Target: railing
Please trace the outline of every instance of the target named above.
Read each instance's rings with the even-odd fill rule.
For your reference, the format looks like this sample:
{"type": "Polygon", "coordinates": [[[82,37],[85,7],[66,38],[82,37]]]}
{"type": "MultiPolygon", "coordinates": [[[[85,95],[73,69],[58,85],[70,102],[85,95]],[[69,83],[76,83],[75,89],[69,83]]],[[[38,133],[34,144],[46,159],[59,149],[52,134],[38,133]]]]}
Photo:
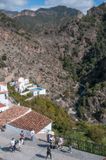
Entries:
{"type": "Polygon", "coordinates": [[[66,142],[66,146],[67,144],[69,146],[70,144],[73,148],[84,151],[95,154],[99,155],[106,156],[106,145],[102,145],[91,142],[80,140],[73,138],[65,138],[66,142]]]}

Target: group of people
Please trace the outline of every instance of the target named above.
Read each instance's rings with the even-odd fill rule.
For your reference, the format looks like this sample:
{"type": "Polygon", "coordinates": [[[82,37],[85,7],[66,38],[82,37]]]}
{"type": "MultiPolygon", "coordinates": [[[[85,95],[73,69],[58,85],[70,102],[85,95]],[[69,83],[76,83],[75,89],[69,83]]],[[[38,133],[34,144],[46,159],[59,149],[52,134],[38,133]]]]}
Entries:
{"type": "MultiPolygon", "coordinates": [[[[10,148],[12,152],[16,150],[17,150],[21,151],[22,147],[22,146],[24,143],[25,138],[25,134],[23,130],[22,129],[20,133],[19,137],[20,135],[19,140],[17,140],[14,138],[12,138],[10,144],[10,148]]],[[[33,141],[33,138],[35,134],[35,132],[36,131],[32,130],[30,132],[30,140],[33,141]]]]}
{"type": "Polygon", "coordinates": [[[47,151],[46,158],[47,160],[49,156],[51,160],[52,158],[52,156],[51,149],[58,148],[58,149],[62,149],[62,148],[64,141],[62,137],[60,137],[58,138],[53,135],[48,135],[47,137],[47,141],[51,144],[47,146],[47,151]]]}
{"type": "MultiPolygon", "coordinates": [[[[63,149],[64,141],[63,137],[56,137],[53,135],[48,135],[47,137],[47,141],[51,144],[47,146],[47,151],[46,160],[49,156],[51,160],[52,158],[52,156],[51,149],[58,148],[56,149],[62,150],[63,149]]],[[[68,150],[71,154],[72,152],[72,147],[70,144],[68,147],[68,150]]]]}
{"type": "Polygon", "coordinates": [[[19,140],[15,140],[15,138],[12,138],[10,144],[10,148],[12,152],[16,150],[16,149],[20,151],[21,151],[21,148],[23,144],[23,139],[20,138],[19,140]]]}
{"type": "MultiPolygon", "coordinates": [[[[48,159],[49,156],[50,158],[51,159],[52,159],[52,155],[51,150],[52,149],[56,148],[61,150],[63,147],[64,141],[63,137],[56,137],[53,135],[49,135],[48,137],[47,135],[47,140],[49,143],[48,147],[47,145],[46,159],[48,159]]],[[[15,138],[12,138],[10,144],[10,148],[12,152],[16,150],[21,151],[23,144],[24,146],[24,141],[26,137],[25,136],[23,129],[22,132],[21,130],[19,137],[20,135],[19,140],[15,140],[15,138]]],[[[30,140],[33,141],[35,133],[34,130],[31,130],[30,133],[30,140]]],[[[73,149],[69,147],[70,151],[71,150],[73,149]]]]}
{"type": "Polygon", "coordinates": [[[54,135],[50,135],[49,139],[48,140],[49,144],[50,142],[50,146],[53,150],[54,148],[61,149],[62,149],[64,143],[64,139],[61,137],[55,137],[54,135]]]}
{"type": "Polygon", "coordinates": [[[49,156],[50,158],[51,160],[52,158],[51,148],[52,149],[57,148],[58,149],[62,149],[64,142],[63,138],[61,137],[56,138],[54,135],[50,135],[49,140],[48,138],[48,142],[51,144],[47,146],[47,151],[46,160],[49,156]]]}

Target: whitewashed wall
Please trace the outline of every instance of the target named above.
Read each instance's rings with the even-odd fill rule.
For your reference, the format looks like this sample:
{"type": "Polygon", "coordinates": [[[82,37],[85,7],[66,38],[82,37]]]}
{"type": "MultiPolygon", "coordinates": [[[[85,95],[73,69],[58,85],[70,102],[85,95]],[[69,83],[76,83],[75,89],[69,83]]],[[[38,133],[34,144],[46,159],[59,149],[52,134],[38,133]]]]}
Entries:
{"type": "MultiPolygon", "coordinates": [[[[8,131],[8,133],[9,133],[13,134],[10,136],[15,136],[13,137],[18,136],[18,139],[21,131],[22,130],[23,130],[25,135],[25,137],[30,138],[30,131],[21,129],[19,128],[15,128],[17,127],[12,126],[9,124],[7,124],[6,127],[8,131]]],[[[47,132],[52,130],[52,123],[51,123],[48,125],[39,132],[36,134],[35,132],[36,135],[43,134],[47,134],[47,132]]]]}
{"type": "Polygon", "coordinates": [[[52,123],[51,123],[48,125],[39,132],[36,134],[47,133],[48,131],[52,131],[52,123]]]}
{"type": "Polygon", "coordinates": [[[29,134],[30,136],[30,131],[21,129],[19,128],[15,128],[17,127],[12,126],[9,124],[7,124],[6,127],[6,129],[9,134],[10,135],[14,137],[18,137],[19,139],[21,131],[23,130],[26,138],[29,134]]]}
{"type": "Polygon", "coordinates": [[[46,89],[41,89],[43,90],[36,90],[34,91],[33,89],[32,93],[33,91],[33,96],[42,95],[46,95],[46,89]]]}
{"type": "Polygon", "coordinates": [[[7,91],[8,89],[7,90],[7,85],[0,85],[0,91],[7,91]]]}
{"type": "Polygon", "coordinates": [[[0,103],[5,104],[5,105],[8,105],[8,99],[7,99],[8,98],[8,94],[7,93],[5,98],[5,94],[0,94],[0,103]],[[7,98],[6,98],[7,97],[7,98]]]}
{"type": "Polygon", "coordinates": [[[46,89],[42,89],[39,93],[41,95],[46,95],[46,89]]]}

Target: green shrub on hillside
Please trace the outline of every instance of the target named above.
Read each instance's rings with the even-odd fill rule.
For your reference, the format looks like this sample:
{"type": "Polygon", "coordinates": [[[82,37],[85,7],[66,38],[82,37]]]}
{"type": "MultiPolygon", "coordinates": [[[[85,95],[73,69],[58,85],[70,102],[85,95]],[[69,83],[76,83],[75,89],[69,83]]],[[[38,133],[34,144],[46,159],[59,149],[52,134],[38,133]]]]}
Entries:
{"type": "Polygon", "coordinates": [[[94,142],[101,144],[101,143],[106,145],[105,141],[106,137],[106,126],[104,125],[91,124],[87,122],[83,122],[83,121],[77,124],[79,125],[77,126],[79,129],[79,131],[82,131],[85,135],[86,136],[90,138],[88,139],[90,139],[94,142]]]}
{"type": "MultiPolygon", "coordinates": [[[[47,116],[53,120],[53,128],[57,134],[60,134],[68,137],[72,137],[76,139],[82,140],[86,141],[85,140],[93,141],[97,143],[99,143],[106,144],[106,126],[89,124],[90,123],[84,122],[83,121],[78,123],[77,122],[77,126],[75,123],[67,113],[64,109],[58,106],[53,102],[52,102],[50,98],[43,96],[34,97],[33,99],[29,101],[24,101],[29,97],[27,96],[20,96],[19,93],[16,93],[13,87],[8,86],[10,96],[14,98],[17,103],[19,103],[24,106],[29,107],[38,112],[47,116]]],[[[82,110],[81,113],[83,112],[82,110]]],[[[83,110],[83,107],[82,108],[83,110]]]]}
{"type": "Polygon", "coordinates": [[[61,133],[61,134],[66,132],[67,130],[71,130],[71,129],[74,125],[73,119],[72,121],[71,119],[67,113],[64,109],[58,106],[54,103],[51,100],[51,99],[44,96],[42,96],[34,97],[32,100],[28,101],[24,101],[29,97],[27,96],[21,96],[19,93],[15,92],[14,88],[9,86],[8,87],[10,95],[11,96],[14,98],[17,103],[19,103],[24,106],[32,108],[34,110],[47,116],[51,119],[52,119],[54,123],[53,122],[53,127],[57,132],[61,133]]]}

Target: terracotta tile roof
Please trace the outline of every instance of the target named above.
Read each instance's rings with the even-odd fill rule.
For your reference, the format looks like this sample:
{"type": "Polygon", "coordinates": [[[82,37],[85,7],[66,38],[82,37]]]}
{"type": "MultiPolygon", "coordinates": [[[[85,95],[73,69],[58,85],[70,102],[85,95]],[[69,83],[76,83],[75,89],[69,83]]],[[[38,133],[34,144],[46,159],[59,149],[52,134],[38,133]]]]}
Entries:
{"type": "Polygon", "coordinates": [[[0,104],[0,108],[6,107],[5,106],[5,105],[1,103],[0,104]]]}
{"type": "Polygon", "coordinates": [[[11,125],[18,128],[27,130],[31,131],[32,129],[36,131],[34,132],[37,133],[53,121],[51,120],[47,117],[34,111],[31,111],[31,112],[20,118],[10,123],[10,125],[11,125]]]}
{"type": "Polygon", "coordinates": [[[6,124],[6,121],[2,119],[1,121],[0,119],[0,127],[6,124]]]}
{"type": "Polygon", "coordinates": [[[7,84],[4,82],[0,82],[0,85],[6,86],[7,84]]]}
{"type": "Polygon", "coordinates": [[[14,106],[9,109],[1,113],[0,114],[0,124],[5,123],[3,122],[7,123],[13,120],[14,120],[19,117],[23,115],[30,110],[29,109],[29,108],[21,106],[14,106]]]}
{"type": "Polygon", "coordinates": [[[4,94],[9,92],[8,91],[0,91],[0,94],[4,94]]]}

